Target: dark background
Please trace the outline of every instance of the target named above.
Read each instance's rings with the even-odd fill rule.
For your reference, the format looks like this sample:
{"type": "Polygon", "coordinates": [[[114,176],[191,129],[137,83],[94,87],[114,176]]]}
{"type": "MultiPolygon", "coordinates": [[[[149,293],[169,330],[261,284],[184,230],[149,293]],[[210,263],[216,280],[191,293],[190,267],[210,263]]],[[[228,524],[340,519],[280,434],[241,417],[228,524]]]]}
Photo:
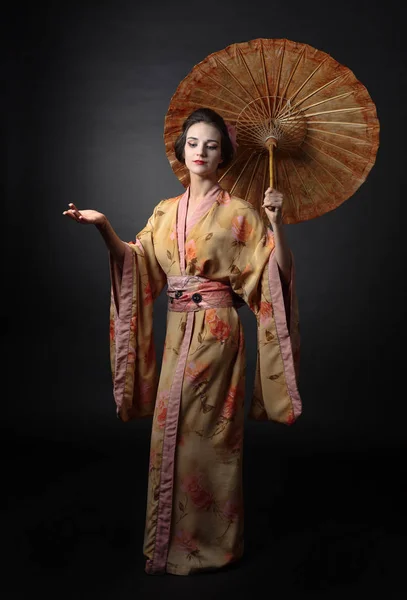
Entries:
{"type": "MultiPolygon", "coordinates": [[[[405,58],[401,40],[401,16],[393,0],[377,7],[371,2],[259,2],[93,2],[85,0],[9,7],[3,22],[5,96],[3,108],[5,201],[2,215],[6,253],[3,301],[3,354],[5,361],[2,421],[2,574],[0,592],[5,600],[29,598],[115,599],[163,597],[164,593],[182,597],[229,598],[241,593],[258,596],[264,585],[270,597],[320,599],[358,598],[372,592],[388,599],[405,598],[406,400],[403,384],[405,281],[401,183],[405,170],[401,141],[405,58]],[[368,90],[377,108],[381,131],[376,164],[360,189],[344,205],[316,220],[286,227],[296,262],[302,333],[302,365],[300,386],[305,412],[293,426],[247,422],[245,445],[246,556],[234,569],[198,577],[146,576],[142,549],[151,420],[123,424],[115,418],[108,350],[109,278],[107,252],[95,228],[79,226],[61,215],[69,202],[106,213],[121,239],[134,239],[160,199],[183,192],[166,159],[163,141],[164,118],[173,92],[196,63],[227,45],[260,37],[285,38],[317,47],[351,69],[368,90]]],[[[253,377],[256,337],[254,316],[242,308],[247,347],[249,400],[253,377]]],[[[155,331],[159,358],[164,337],[166,299],[164,293],[156,302],[155,331]]]]}

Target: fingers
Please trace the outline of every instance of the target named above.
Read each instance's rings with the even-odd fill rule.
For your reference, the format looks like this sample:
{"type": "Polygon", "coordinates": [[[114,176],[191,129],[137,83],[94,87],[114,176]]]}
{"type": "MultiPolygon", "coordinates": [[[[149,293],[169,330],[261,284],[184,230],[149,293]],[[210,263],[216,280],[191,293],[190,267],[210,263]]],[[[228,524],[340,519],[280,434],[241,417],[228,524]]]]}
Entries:
{"type": "Polygon", "coordinates": [[[281,209],[283,204],[282,199],[280,200],[265,200],[262,205],[263,208],[266,208],[270,210],[277,210],[281,209]]]}
{"type": "Polygon", "coordinates": [[[275,189],[270,187],[265,191],[265,195],[262,207],[274,212],[278,212],[282,207],[283,201],[283,194],[279,192],[275,189]]]}
{"type": "Polygon", "coordinates": [[[79,222],[79,220],[74,214],[72,210],[67,210],[62,213],[63,215],[68,217],[72,220],[79,222]]]}
{"type": "Polygon", "coordinates": [[[265,192],[265,197],[280,198],[284,197],[283,196],[282,193],[275,189],[269,187],[265,192]]]}
{"type": "Polygon", "coordinates": [[[263,205],[281,207],[283,203],[283,199],[281,198],[274,198],[266,197],[263,201],[263,205]]]}
{"type": "Polygon", "coordinates": [[[63,215],[69,217],[73,220],[80,223],[83,222],[83,218],[79,211],[73,203],[68,203],[69,208],[68,210],[63,212],[63,215]]]}
{"type": "Polygon", "coordinates": [[[79,211],[73,203],[70,203],[69,205],[70,209],[72,212],[75,218],[78,220],[81,218],[81,215],[79,211]]]}
{"type": "Polygon", "coordinates": [[[263,205],[266,211],[270,211],[268,212],[276,216],[279,216],[281,212],[281,208],[279,207],[265,206],[263,205]]]}
{"type": "Polygon", "coordinates": [[[83,220],[81,218],[76,216],[74,212],[75,211],[69,210],[63,212],[63,215],[68,217],[73,220],[79,223],[83,220]]]}

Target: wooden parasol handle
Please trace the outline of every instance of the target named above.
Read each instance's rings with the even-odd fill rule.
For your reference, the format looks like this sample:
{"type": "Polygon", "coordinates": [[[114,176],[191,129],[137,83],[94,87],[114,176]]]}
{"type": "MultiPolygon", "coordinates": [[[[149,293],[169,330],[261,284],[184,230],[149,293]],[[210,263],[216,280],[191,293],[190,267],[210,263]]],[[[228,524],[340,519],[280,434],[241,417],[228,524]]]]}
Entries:
{"type": "Polygon", "coordinates": [[[266,145],[269,151],[269,167],[270,183],[270,187],[273,188],[274,186],[274,148],[275,148],[277,144],[277,140],[275,138],[271,137],[266,140],[266,145]]]}

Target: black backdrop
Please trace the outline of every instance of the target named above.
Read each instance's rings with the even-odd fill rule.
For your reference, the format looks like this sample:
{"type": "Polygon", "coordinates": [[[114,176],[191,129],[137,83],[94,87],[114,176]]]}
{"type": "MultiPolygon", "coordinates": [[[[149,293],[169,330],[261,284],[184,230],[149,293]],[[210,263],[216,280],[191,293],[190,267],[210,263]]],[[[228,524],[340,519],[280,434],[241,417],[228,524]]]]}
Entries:
{"type": "MultiPolygon", "coordinates": [[[[30,591],[54,598],[123,598],[171,592],[219,597],[264,584],[280,597],[337,598],[379,589],[392,599],[403,591],[400,569],[406,530],[403,512],[406,408],[403,367],[404,281],[401,190],[404,156],[401,150],[402,70],[405,64],[400,31],[400,16],[393,1],[376,11],[371,2],[273,1],[231,2],[90,2],[86,0],[10,8],[4,21],[5,127],[5,196],[3,236],[6,244],[3,345],[6,362],[2,423],[4,474],[4,546],[8,556],[4,598],[27,598],[30,591]],[[344,205],[318,219],[286,228],[296,262],[303,348],[300,387],[305,411],[292,428],[270,423],[247,423],[245,445],[246,557],[237,569],[198,578],[151,578],[144,574],[142,551],[150,420],[123,424],[115,418],[108,352],[109,273],[106,248],[95,228],[78,226],[61,215],[69,202],[106,213],[120,237],[133,240],[160,199],[182,192],[164,153],[163,125],[170,98],[194,64],[230,44],[260,37],[285,38],[315,46],[350,68],[368,90],[377,108],[381,129],[377,162],[362,187],[344,205]]],[[[247,401],[252,387],[256,340],[254,316],[242,308],[247,347],[248,374],[247,401]]],[[[164,337],[166,299],[164,293],[156,302],[155,334],[159,359],[164,337]]]]}

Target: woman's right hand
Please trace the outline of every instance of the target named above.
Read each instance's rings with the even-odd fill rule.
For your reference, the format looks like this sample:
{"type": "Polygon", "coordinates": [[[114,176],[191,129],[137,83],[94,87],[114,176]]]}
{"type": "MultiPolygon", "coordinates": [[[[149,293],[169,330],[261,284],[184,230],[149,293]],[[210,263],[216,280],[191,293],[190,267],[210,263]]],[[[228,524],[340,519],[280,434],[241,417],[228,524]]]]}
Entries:
{"type": "Polygon", "coordinates": [[[63,215],[66,216],[79,223],[86,224],[102,225],[106,220],[105,215],[101,213],[94,210],[78,210],[76,206],[72,203],[69,204],[69,209],[63,212],[63,215]]]}

